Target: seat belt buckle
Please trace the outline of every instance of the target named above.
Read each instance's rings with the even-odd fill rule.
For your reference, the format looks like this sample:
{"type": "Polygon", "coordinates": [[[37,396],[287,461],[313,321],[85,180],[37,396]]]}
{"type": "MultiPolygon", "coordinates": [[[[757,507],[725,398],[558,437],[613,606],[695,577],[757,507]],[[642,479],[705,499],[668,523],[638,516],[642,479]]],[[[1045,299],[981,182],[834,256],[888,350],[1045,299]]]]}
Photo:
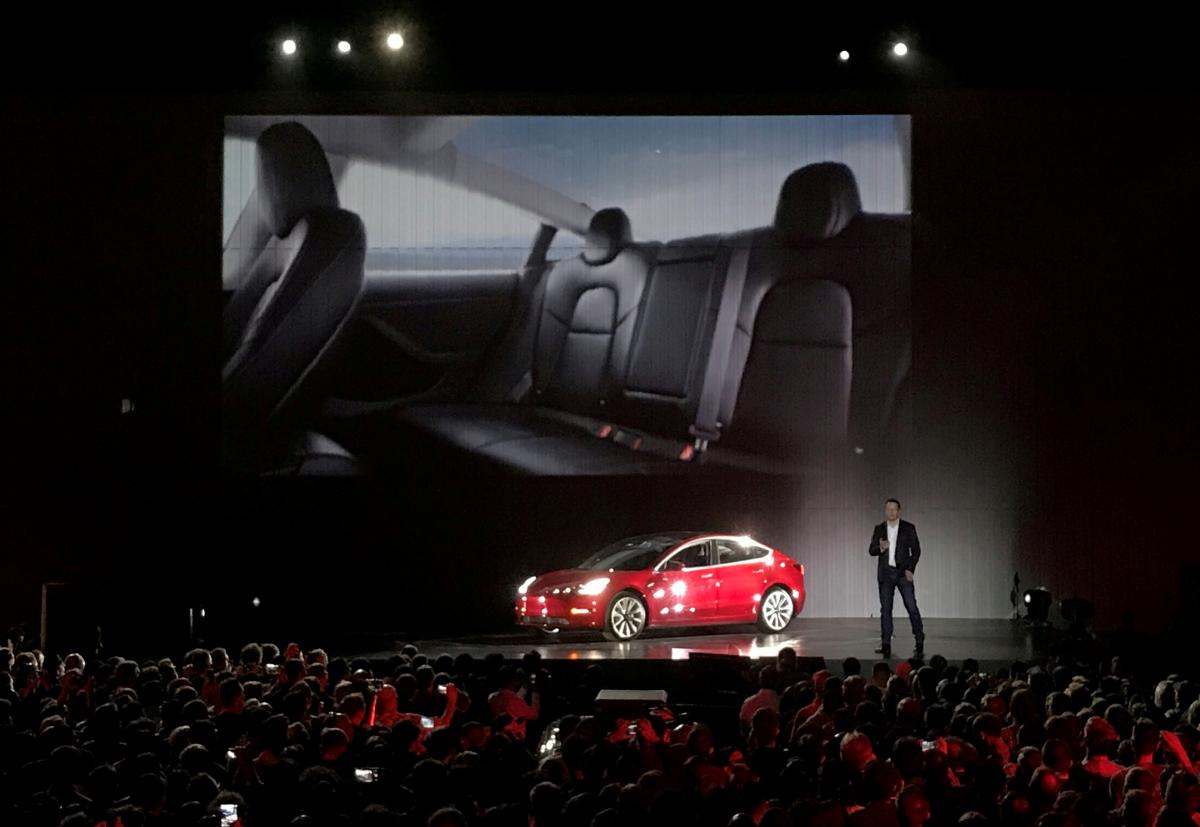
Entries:
{"type": "Polygon", "coordinates": [[[613,433],[613,441],[623,446],[635,451],[639,450],[643,441],[641,437],[635,434],[617,428],[613,433]]]}
{"type": "Polygon", "coordinates": [[[720,437],[719,424],[712,430],[701,428],[694,424],[689,426],[689,432],[695,439],[693,445],[698,452],[702,452],[706,450],[710,442],[717,441],[720,437]]]}

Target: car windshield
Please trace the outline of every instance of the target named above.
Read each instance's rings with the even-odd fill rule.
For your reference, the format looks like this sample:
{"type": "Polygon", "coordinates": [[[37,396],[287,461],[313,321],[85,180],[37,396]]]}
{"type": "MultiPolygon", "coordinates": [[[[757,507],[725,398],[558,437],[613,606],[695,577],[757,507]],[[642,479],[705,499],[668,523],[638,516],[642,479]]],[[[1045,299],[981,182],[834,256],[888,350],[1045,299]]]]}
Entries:
{"type": "Polygon", "coordinates": [[[646,569],[652,566],[666,550],[693,535],[687,532],[666,532],[661,534],[646,535],[625,539],[604,547],[582,563],[579,569],[601,571],[636,571],[646,569]]]}

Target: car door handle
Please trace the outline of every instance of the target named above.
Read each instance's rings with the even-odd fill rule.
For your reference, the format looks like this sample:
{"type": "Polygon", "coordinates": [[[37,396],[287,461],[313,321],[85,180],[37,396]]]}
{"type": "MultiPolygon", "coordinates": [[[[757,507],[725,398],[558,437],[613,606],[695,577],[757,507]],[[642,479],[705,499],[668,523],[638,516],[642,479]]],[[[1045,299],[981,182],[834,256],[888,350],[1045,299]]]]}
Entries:
{"type": "Polygon", "coordinates": [[[701,575],[701,579],[706,579],[711,578],[715,575],[712,573],[709,573],[701,575]]]}

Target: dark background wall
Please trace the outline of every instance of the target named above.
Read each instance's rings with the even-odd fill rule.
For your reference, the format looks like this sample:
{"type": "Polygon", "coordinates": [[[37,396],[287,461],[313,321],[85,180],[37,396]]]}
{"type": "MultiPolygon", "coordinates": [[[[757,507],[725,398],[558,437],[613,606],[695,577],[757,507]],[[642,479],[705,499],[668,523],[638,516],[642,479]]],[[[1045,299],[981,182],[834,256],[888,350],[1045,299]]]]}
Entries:
{"type": "MultiPolygon", "coordinates": [[[[1191,311],[1197,159],[1195,97],[1171,93],[914,92],[877,101],[839,96],[703,101],[705,111],[912,111],[913,117],[915,455],[911,464],[861,481],[832,479],[824,490],[761,486],[530,483],[499,488],[465,480],[451,490],[417,490],[333,481],[282,485],[233,482],[220,477],[217,448],[221,121],[228,99],[177,94],[12,96],[3,98],[4,347],[7,495],[0,504],[5,559],[0,623],[36,617],[38,584],[49,578],[84,582],[102,594],[96,610],[128,633],[168,636],[183,623],[183,607],[204,600],[243,613],[251,595],[262,595],[264,617],[321,631],[469,625],[501,618],[510,588],[529,571],[623,533],[697,522],[734,523],[782,547],[809,549],[813,613],[861,615],[872,611],[869,561],[843,539],[868,531],[887,495],[901,497],[929,552],[917,594],[931,616],[1004,616],[1012,577],[1095,600],[1104,626],[1129,609],[1143,625],[1164,626],[1181,611],[1180,565],[1200,557],[1190,529],[1197,435],[1190,388],[1197,347],[1191,311]],[[120,416],[121,398],[134,400],[134,414],[120,416]],[[319,600],[316,614],[300,598],[319,600]]],[[[676,111],[697,106],[693,98],[575,99],[518,104],[543,111],[676,111]]],[[[487,96],[454,105],[510,110],[522,99],[487,96]]]]}

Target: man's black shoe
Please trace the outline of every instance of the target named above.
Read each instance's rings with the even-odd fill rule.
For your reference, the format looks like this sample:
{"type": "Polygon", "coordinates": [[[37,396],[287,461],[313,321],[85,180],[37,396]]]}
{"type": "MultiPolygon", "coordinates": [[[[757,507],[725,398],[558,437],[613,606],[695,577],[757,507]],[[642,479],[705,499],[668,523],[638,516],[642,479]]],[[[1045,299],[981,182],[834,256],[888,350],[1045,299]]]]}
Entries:
{"type": "Polygon", "coordinates": [[[890,644],[884,644],[879,648],[875,649],[874,652],[881,655],[884,659],[890,658],[892,654],[890,644]]]}
{"type": "Polygon", "coordinates": [[[916,641],[914,649],[914,658],[924,658],[924,643],[923,639],[916,641]]]}

